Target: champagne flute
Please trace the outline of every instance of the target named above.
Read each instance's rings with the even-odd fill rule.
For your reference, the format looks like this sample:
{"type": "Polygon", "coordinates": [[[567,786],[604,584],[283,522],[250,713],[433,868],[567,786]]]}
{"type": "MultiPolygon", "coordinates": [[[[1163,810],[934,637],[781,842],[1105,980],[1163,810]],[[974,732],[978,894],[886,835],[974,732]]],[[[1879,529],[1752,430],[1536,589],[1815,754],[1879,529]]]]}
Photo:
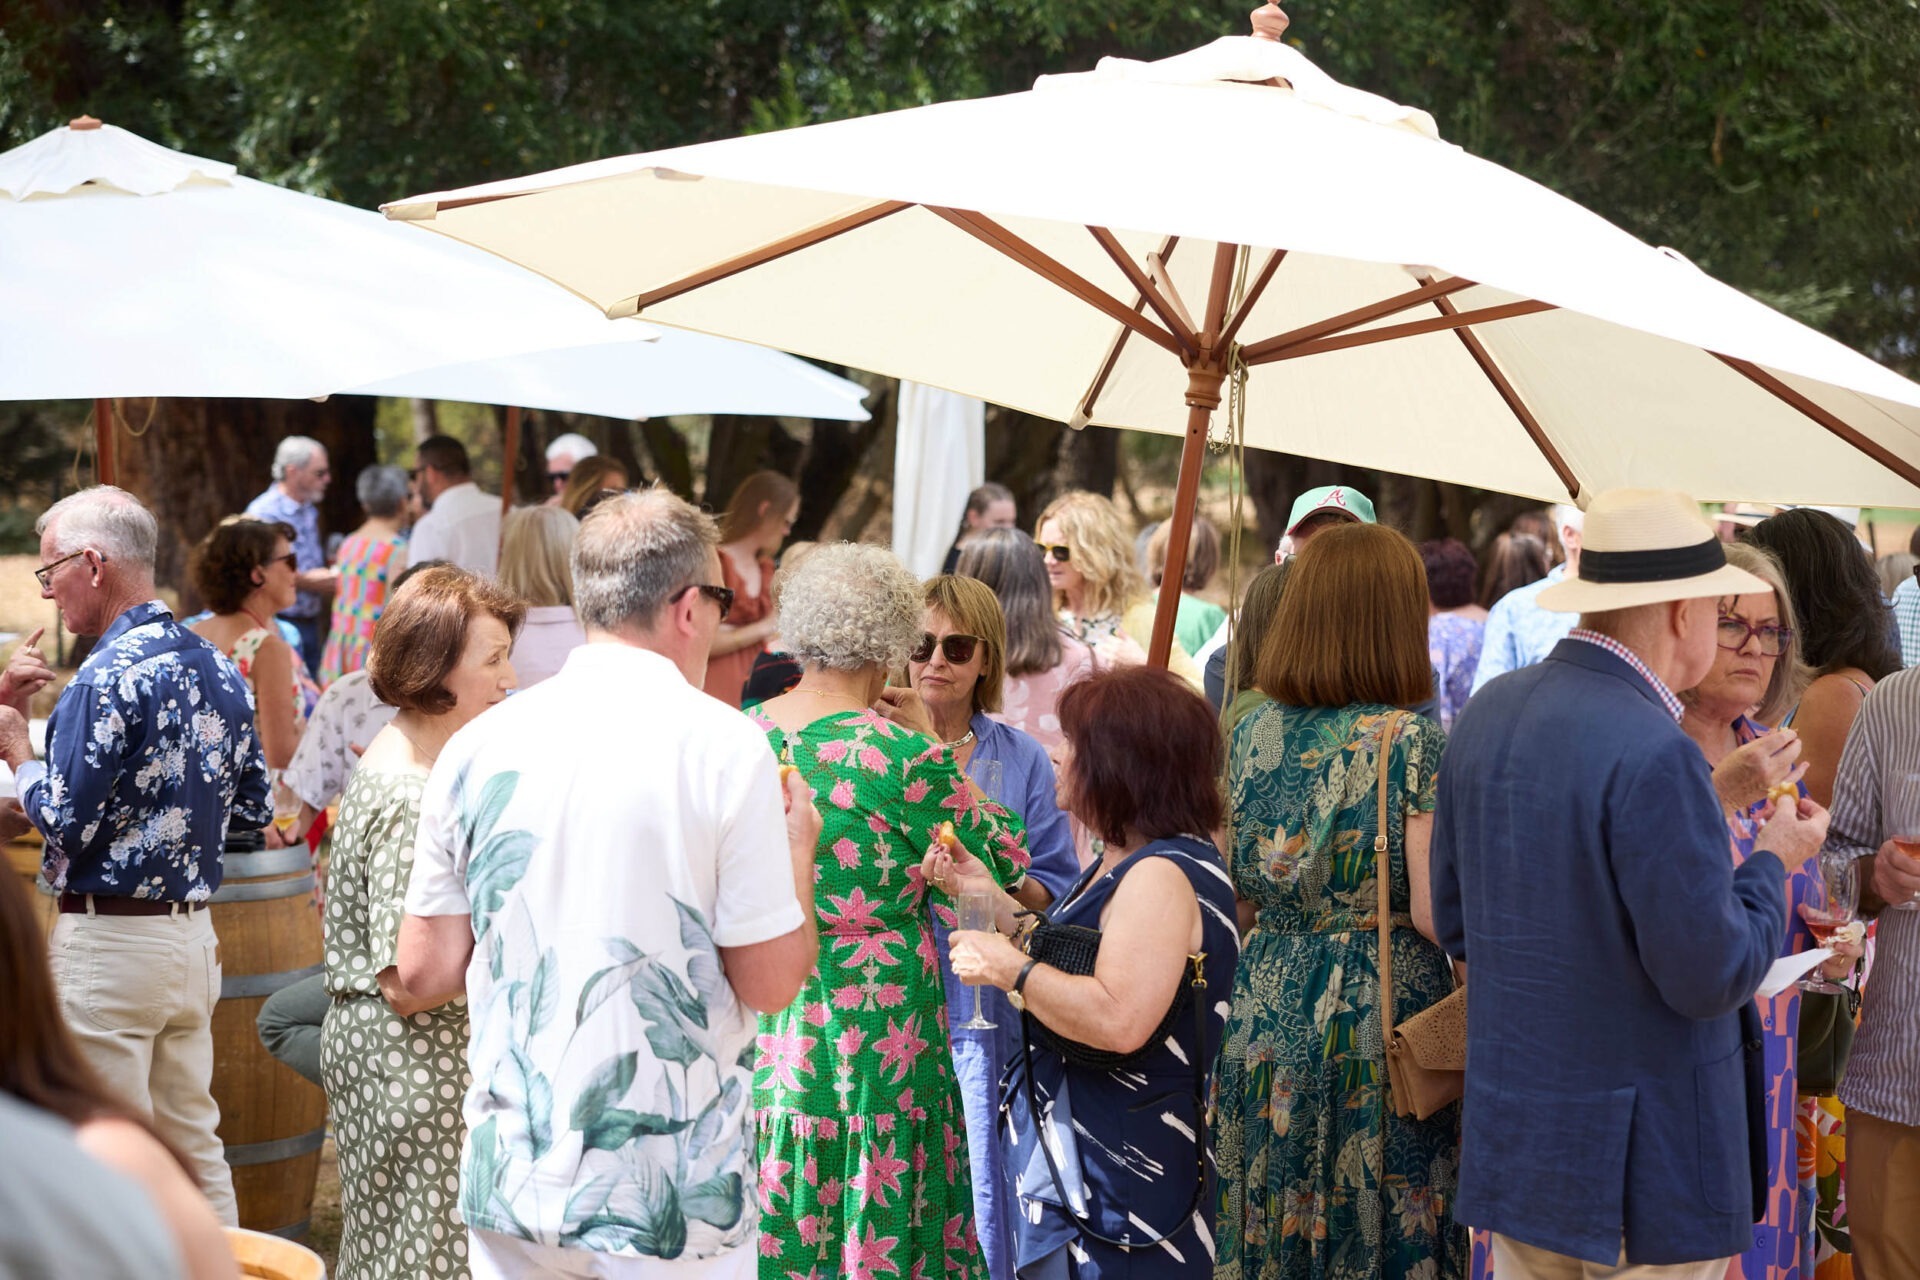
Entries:
{"type": "MultiPolygon", "coordinates": [[[[994,894],[984,891],[964,891],[958,898],[958,929],[965,931],[993,932],[995,928],[994,913],[994,894]]],[[[986,1018],[982,1012],[980,986],[973,985],[973,1016],[958,1028],[968,1030],[989,1030],[997,1028],[997,1024],[986,1018]]]]}
{"type": "Polygon", "coordinates": [[[969,779],[987,798],[1000,805],[1005,803],[1002,793],[1004,781],[1002,762],[997,758],[981,759],[977,752],[969,762],[966,772],[969,779]]]}
{"type": "MultiPolygon", "coordinates": [[[[1882,804],[1884,832],[1899,851],[1911,858],[1920,858],[1920,772],[1897,773],[1889,780],[1882,804]]],[[[1905,901],[1887,904],[1887,909],[1909,911],[1920,909],[1920,901],[1910,898],[1905,901]]]]}
{"type": "Polygon", "coordinates": [[[273,822],[283,840],[288,839],[301,811],[302,801],[277,773],[273,779],[271,789],[273,808],[273,822]]]}
{"type": "MultiPolygon", "coordinates": [[[[1825,851],[1817,859],[1818,874],[1810,884],[1805,915],[1806,922],[1817,943],[1824,947],[1834,933],[1854,919],[1858,903],[1858,861],[1849,854],[1825,851]]],[[[1843,993],[1848,989],[1826,980],[1817,969],[1798,984],[1804,992],[1843,993]]]]}

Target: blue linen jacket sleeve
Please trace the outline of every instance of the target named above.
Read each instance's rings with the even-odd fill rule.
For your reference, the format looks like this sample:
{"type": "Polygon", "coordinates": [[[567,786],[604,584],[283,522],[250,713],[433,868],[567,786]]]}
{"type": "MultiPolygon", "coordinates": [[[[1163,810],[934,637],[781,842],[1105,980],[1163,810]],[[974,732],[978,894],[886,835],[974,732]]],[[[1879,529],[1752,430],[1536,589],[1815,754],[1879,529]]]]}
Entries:
{"type": "Polygon", "coordinates": [[[47,722],[47,758],[45,766],[23,766],[19,798],[26,813],[45,840],[49,852],[73,861],[107,850],[113,834],[104,822],[120,770],[120,752],[126,738],[117,707],[106,690],[74,682],[57,702],[47,722]]]}
{"type": "Polygon", "coordinates": [[[1433,924],[1438,944],[1455,961],[1466,962],[1466,932],[1452,813],[1453,806],[1448,803],[1445,773],[1440,780],[1438,799],[1434,815],[1429,854],[1429,890],[1433,924]]]}
{"type": "Polygon", "coordinates": [[[1684,1017],[1706,1020],[1731,1014],[1752,1000],[1767,969],[1779,955],[1786,928],[1785,870],[1776,855],[1758,851],[1735,869],[1727,823],[1717,801],[1705,759],[1689,738],[1676,734],[1651,745],[1635,770],[1609,799],[1607,851],[1617,891],[1631,923],[1639,961],[1665,1004],[1684,1017]]]}

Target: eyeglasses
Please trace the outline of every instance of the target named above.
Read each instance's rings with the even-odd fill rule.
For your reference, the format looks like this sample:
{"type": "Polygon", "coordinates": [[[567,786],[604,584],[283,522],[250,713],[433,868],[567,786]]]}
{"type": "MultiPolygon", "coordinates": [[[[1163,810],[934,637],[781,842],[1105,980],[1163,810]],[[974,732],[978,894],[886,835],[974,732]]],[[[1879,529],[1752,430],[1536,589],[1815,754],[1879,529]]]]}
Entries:
{"type": "Polygon", "coordinates": [[[1749,637],[1755,638],[1761,655],[1777,657],[1785,653],[1794,633],[1791,629],[1775,625],[1754,626],[1743,619],[1723,614],[1718,621],[1717,642],[1720,648],[1737,651],[1744,647],[1749,637]]]}
{"type": "MultiPolygon", "coordinates": [[[[82,549],[32,571],[43,590],[50,589],[52,577],[58,568],[73,560],[81,558],[88,554],[89,549],[82,549]]],[[[106,557],[97,552],[93,552],[104,565],[106,557]]]]}
{"type": "Polygon", "coordinates": [[[955,665],[964,665],[972,660],[981,641],[981,637],[965,634],[950,634],[937,640],[932,634],[923,632],[920,641],[909,654],[909,660],[916,664],[929,662],[937,645],[948,663],[955,665]]]}
{"type": "Polygon", "coordinates": [[[272,557],[264,563],[263,567],[283,563],[292,571],[298,572],[298,566],[297,553],[291,551],[281,556],[272,557]]]}
{"type": "Polygon", "coordinates": [[[1045,558],[1049,558],[1058,563],[1067,563],[1070,559],[1070,548],[1064,544],[1035,543],[1045,558]]]}
{"type": "Polygon", "coordinates": [[[690,592],[696,591],[717,603],[720,613],[720,621],[724,622],[729,614],[735,599],[736,593],[733,589],[719,585],[703,583],[695,583],[684,586],[669,597],[669,603],[676,603],[690,592]]]}
{"type": "Polygon", "coordinates": [[[564,486],[570,478],[571,471],[550,471],[548,474],[549,479],[555,486],[564,486]]]}

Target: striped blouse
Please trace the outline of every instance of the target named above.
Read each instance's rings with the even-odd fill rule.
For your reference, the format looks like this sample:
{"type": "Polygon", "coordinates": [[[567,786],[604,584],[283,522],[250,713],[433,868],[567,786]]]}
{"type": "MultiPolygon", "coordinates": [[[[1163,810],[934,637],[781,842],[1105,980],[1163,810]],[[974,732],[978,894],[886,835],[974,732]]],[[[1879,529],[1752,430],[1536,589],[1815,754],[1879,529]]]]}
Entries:
{"type": "MultiPolygon", "coordinates": [[[[1866,985],[1860,1025],[1839,1096],[1846,1106],[1898,1124],[1920,1127],[1920,1091],[1913,1086],[1920,1077],[1920,910],[1886,910],[1879,917],[1871,979],[1866,985]]],[[[1882,797],[1902,787],[1910,775],[1920,774],[1920,668],[1895,673],[1875,686],[1867,695],[1847,739],[1835,783],[1828,849],[1863,856],[1874,853],[1886,838],[1916,833],[1889,831],[1883,819],[1882,797]]]]}

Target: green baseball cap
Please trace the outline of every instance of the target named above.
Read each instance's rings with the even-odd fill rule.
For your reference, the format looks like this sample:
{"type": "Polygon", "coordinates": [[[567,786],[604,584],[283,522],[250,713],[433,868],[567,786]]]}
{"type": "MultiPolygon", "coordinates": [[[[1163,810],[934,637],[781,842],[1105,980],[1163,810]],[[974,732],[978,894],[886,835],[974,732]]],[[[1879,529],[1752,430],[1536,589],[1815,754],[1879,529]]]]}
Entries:
{"type": "Polygon", "coordinates": [[[1309,490],[1298,497],[1292,506],[1286,531],[1290,535],[1303,523],[1313,516],[1327,512],[1339,513],[1356,522],[1372,524],[1376,522],[1374,506],[1368,497],[1353,487],[1342,485],[1328,485],[1309,490]]]}

